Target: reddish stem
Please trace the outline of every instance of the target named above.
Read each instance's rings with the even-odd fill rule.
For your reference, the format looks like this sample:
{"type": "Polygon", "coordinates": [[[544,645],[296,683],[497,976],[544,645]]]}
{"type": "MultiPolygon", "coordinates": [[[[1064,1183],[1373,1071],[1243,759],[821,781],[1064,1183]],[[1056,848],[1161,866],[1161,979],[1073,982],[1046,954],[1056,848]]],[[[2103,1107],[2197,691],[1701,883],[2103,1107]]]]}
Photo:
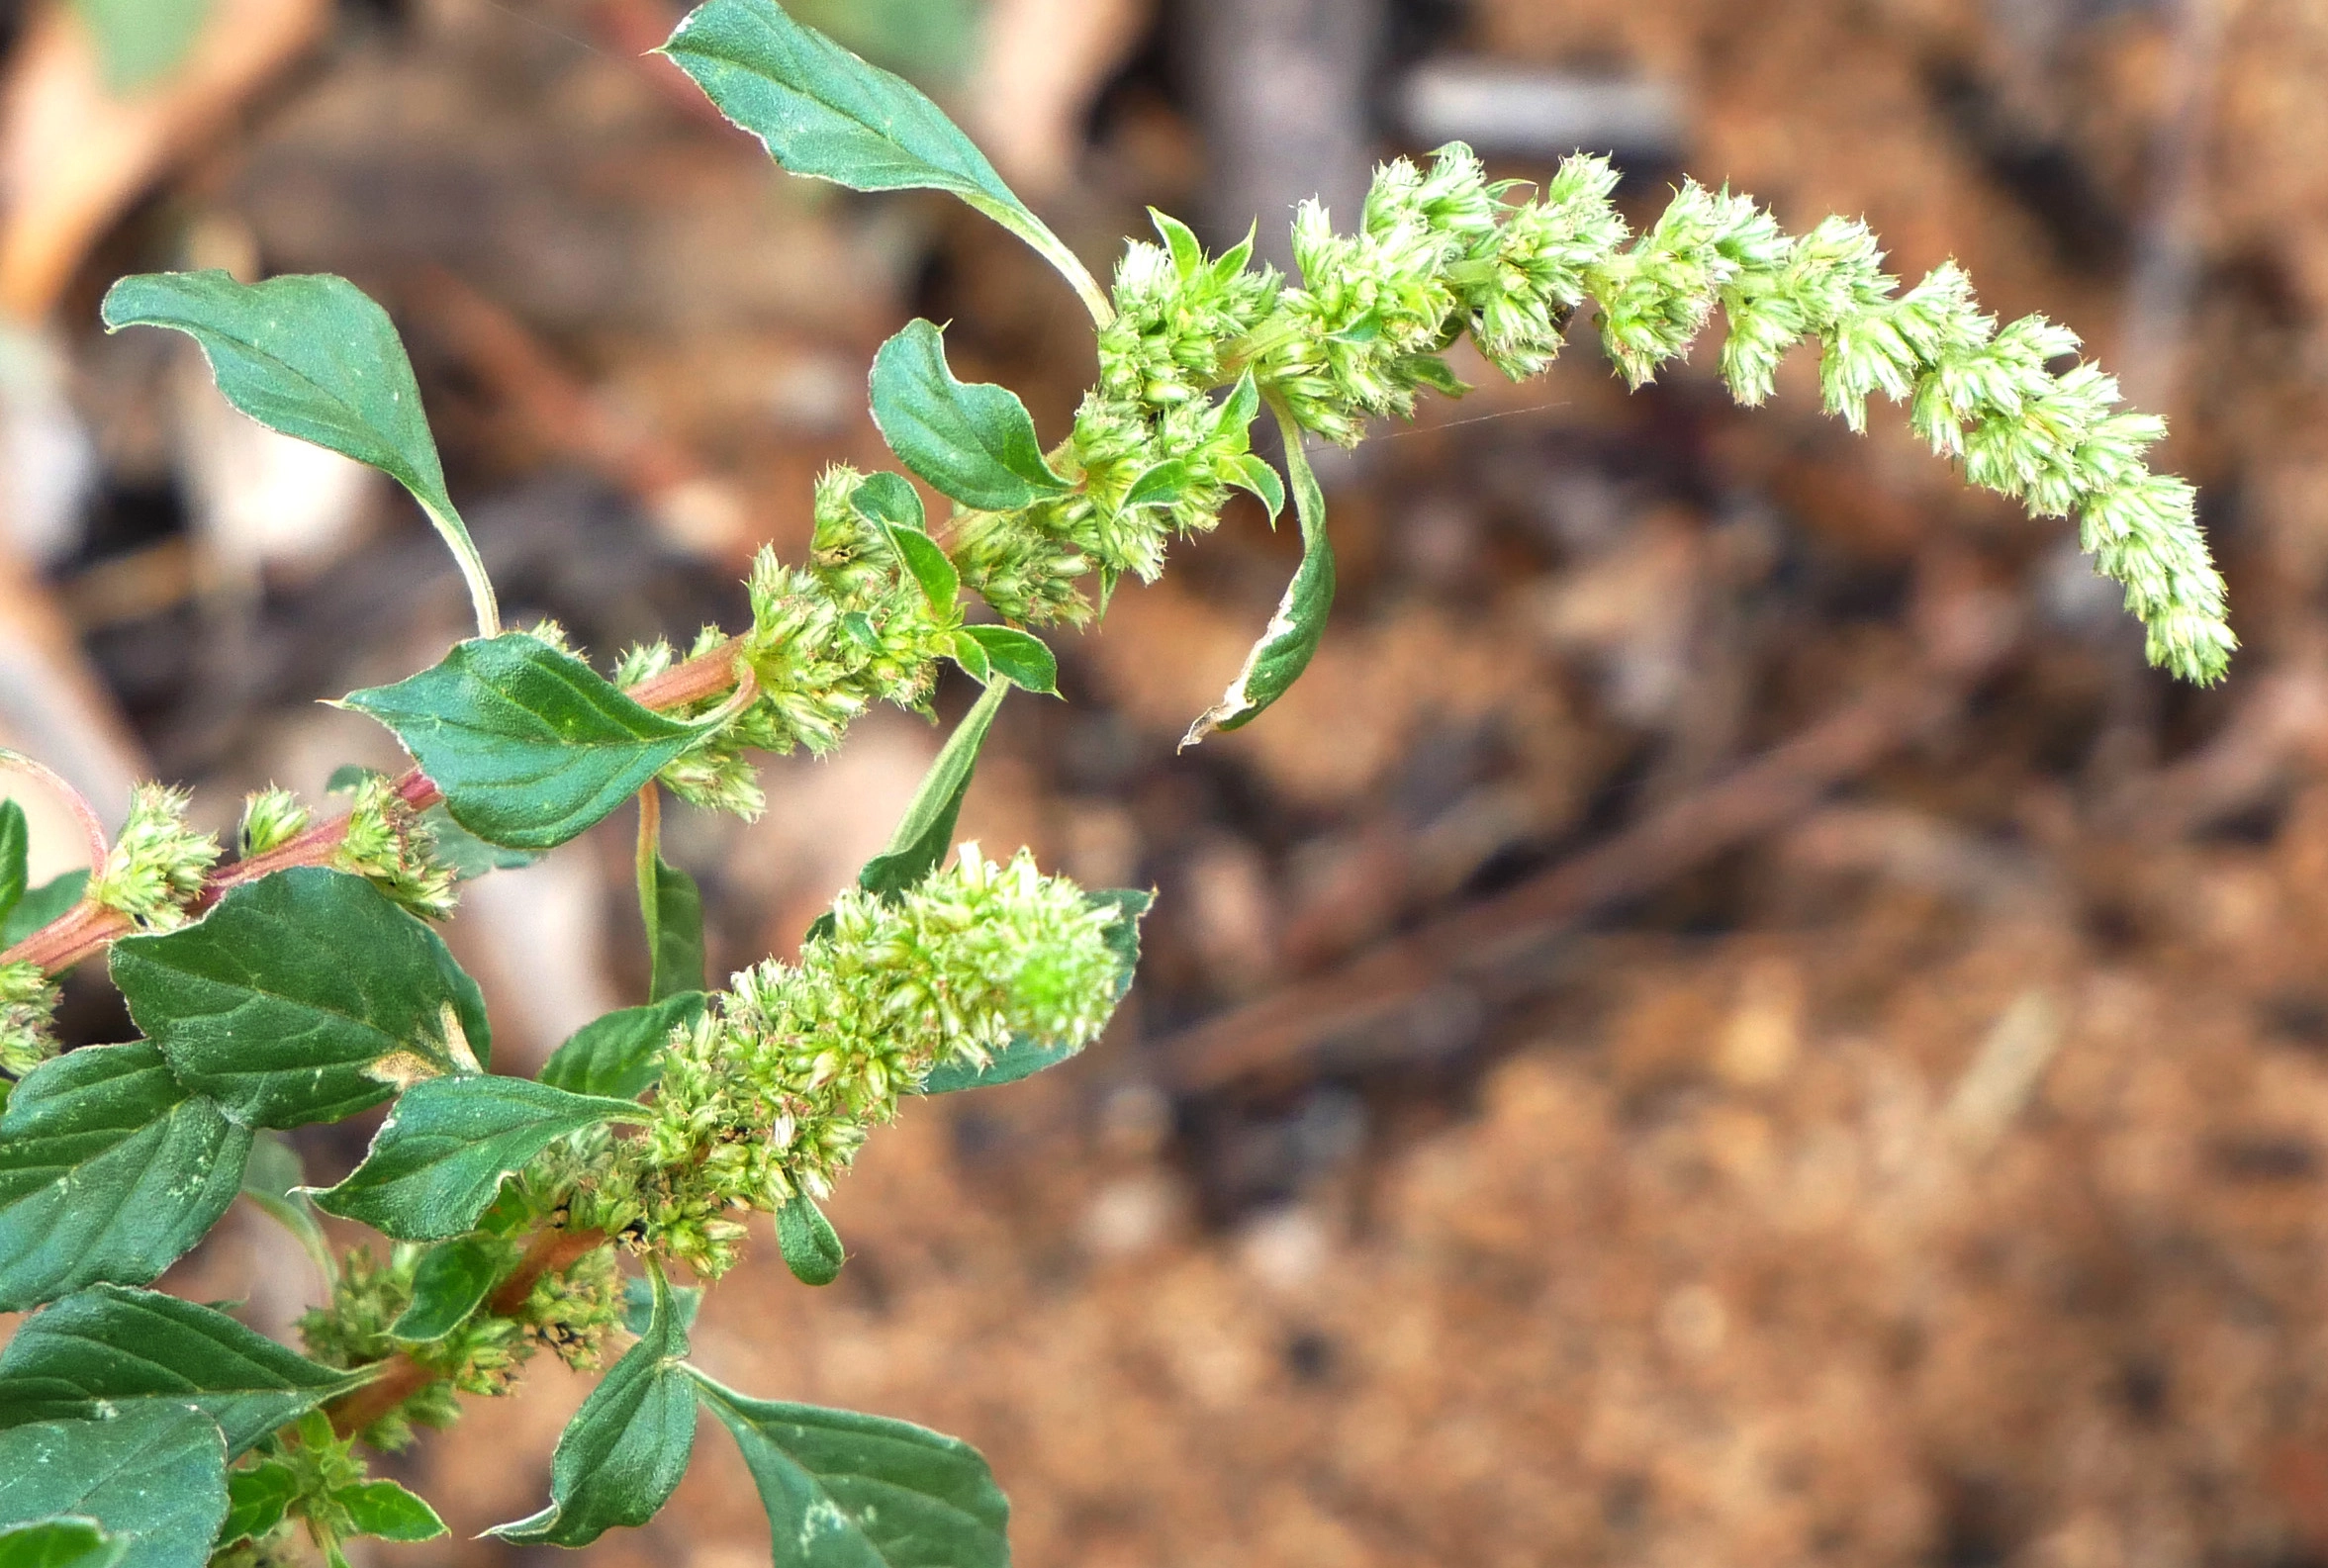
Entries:
{"type": "MultiPolygon", "coordinates": [[[[1,954],[0,963],[35,962],[55,974],[97,952],[133,928],[124,916],[85,904],[1,954]]],[[[243,860],[213,874],[190,905],[196,914],[209,910],[233,887],[296,866],[327,865],[347,835],[347,817],[313,826],[265,854],[243,860]]],[[[686,706],[733,692],[740,682],[735,669],[737,642],[731,639],[631,688],[627,694],[642,705],[660,710],[686,706]]],[[[411,810],[422,811],[442,800],[442,790],[418,768],[397,779],[394,791],[411,810]]]]}
{"type": "Polygon", "coordinates": [[[49,974],[60,973],[133,929],[128,918],[115,911],[87,901],[76,904],[69,912],[0,954],[0,964],[37,963],[49,974]]]}
{"type": "Polygon", "coordinates": [[[627,694],[643,706],[660,710],[688,705],[731,692],[738,684],[735,668],[738,641],[732,638],[715,647],[668,669],[628,690],[627,694]]]}
{"type": "MultiPolygon", "coordinates": [[[[483,1310],[496,1317],[515,1317],[523,1308],[535,1285],[542,1279],[569,1269],[608,1240],[605,1232],[593,1229],[569,1231],[554,1227],[537,1232],[513,1270],[488,1300],[483,1310]]],[[[335,1432],[343,1437],[356,1433],[398,1409],[403,1403],[435,1381],[439,1374],[416,1361],[409,1353],[392,1358],[378,1377],[326,1407],[335,1432]]]]}

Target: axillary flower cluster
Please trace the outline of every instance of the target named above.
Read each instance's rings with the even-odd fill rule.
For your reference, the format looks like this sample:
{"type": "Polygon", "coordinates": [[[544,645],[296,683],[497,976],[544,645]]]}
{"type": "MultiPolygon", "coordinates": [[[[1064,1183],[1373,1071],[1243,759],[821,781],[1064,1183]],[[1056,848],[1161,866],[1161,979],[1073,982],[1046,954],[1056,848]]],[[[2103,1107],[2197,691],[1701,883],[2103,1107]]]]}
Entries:
{"type": "Polygon", "coordinates": [[[576,1150],[573,1168],[543,1170],[543,1181],[570,1183],[573,1223],[630,1236],[709,1276],[725,1271],[744,1233],[738,1211],[776,1212],[797,1195],[825,1198],[874,1126],[893,1120],[901,1098],[944,1061],[981,1065],[1017,1042],[1072,1052],[1095,1040],[1113,1010],[1121,963],[1106,939],[1121,916],[1063,878],[1044,876],[1026,853],[998,866],[965,843],[956,862],[889,902],[853,888],[836,902],[830,932],[807,940],[795,965],[771,960],[743,973],[698,1021],[676,1032],[665,1053],[661,1081],[644,1137],[576,1150]]]}

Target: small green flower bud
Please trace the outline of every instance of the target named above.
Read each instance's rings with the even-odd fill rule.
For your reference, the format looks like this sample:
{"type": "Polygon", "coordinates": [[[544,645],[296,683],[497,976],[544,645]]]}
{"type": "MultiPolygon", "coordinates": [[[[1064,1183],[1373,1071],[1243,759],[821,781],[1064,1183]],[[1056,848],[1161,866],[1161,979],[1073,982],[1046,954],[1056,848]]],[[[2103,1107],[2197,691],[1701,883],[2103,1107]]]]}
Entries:
{"type": "Polygon", "coordinates": [[[190,799],[185,791],[147,783],[134,787],[131,812],[105,863],[88,886],[88,900],[118,913],[147,930],[167,930],[185,922],[185,906],[200,892],[206,876],[221,854],[217,839],[189,828],[183,819],[190,799]]]}
{"type": "Polygon", "coordinates": [[[244,811],[238,837],[238,853],[245,859],[265,854],[294,838],[310,825],[310,813],[293,792],[273,786],[246,795],[244,811]]]}

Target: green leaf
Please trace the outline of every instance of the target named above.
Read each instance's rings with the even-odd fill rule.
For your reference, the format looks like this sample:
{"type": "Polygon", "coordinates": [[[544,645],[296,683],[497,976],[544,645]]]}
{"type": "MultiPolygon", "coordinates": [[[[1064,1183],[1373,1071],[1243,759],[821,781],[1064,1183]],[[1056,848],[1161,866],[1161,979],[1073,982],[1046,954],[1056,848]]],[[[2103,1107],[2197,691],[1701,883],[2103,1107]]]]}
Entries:
{"type": "Polygon", "coordinates": [[[1029,691],[1041,694],[1057,695],[1057,661],[1049,648],[1039,638],[1019,629],[997,625],[976,625],[963,628],[965,634],[978,645],[992,672],[1029,691]]]}
{"type": "Polygon", "coordinates": [[[338,1272],[331,1250],[304,1191],[305,1173],[299,1154],[282,1133],[269,1132],[255,1138],[243,1176],[241,1195],[291,1233],[300,1242],[326,1283],[334,1283],[338,1272]]]}
{"type": "Polygon", "coordinates": [[[414,1271],[410,1303],[389,1329],[390,1337],[409,1343],[428,1343],[442,1338],[468,1319],[496,1285],[509,1255],[507,1247],[486,1237],[464,1237],[437,1244],[421,1256],[414,1271]]]}
{"type": "Polygon", "coordinates": [[[419,815],[419,824],[429,834],[437,861],[452,871],[457,880],[471,880],[495,871],[520,869],[534,864],[541,858],[538,853],[495,845],[462,827],[440,801],[419,815]]]}
{"type": "Polygon", "coordinates": [[[981,1455],[964,1442],[904,1422],[860,1413],[750,1399],[689,1367],[703,1403],[732,1434],[753,1477],[770,1521],[776,1568],[1006,1568],[1010,1558],[1006,1531],[1010,1508],[981,1455]]]}
{"type": "Polygon", "coordinates": [[[106,1533],[96,1521],[81,1516],[60,1516],[0,1528],[0,1568],[113,1568],[127,1551],[127,1539],[106,1533]]]}
{"type": "Polygon", "coordinates": [[[265,1535],[279,1524],[299,1492],[299,1482],[287,1465],[273,1460],[264,1460],[251,1467],[233,1471],[228,1476],[229,1510],[217,1543],[223,1547],[242,1539],[265,1535]]]}
{"type": "MultiPolygon", "coordinates": [[[[1077,1055],[1075,1048],[1048,1043],[1021,1036],[991,1057],[985,1065],[958,1057],[941,1061],[919,1084],[916,1092],[928,1095],[958,1092],[1017,1081],[1077,1055]]],[[[1119,962],[1113,996],[1119,1003],[1131,987],[1137,968],[1140,948],[1139,922],[1154,902],[1153,892],[1136,889],[1114,889],[1085,893],[1091,905],[1117,909],[1120,918],[1107,931],[1105,941],[1119,962]]]]}
{"type": "Polygon", "coordinates": [[[364,1223],[399,1241],[434,1241],[473,1230],[508,1178],[562,1136],[610,1121],[644,1122],[648,1116],[635,1101],[574,1094],[542,1082],[489,1074],[467,1073],[421,1081],[406,1091],[375,1136],[363,1162],[340,1183],[315,1196],[324,1211],[364,1223]]]}
{"type": "Polygon", "coordinates": [[[974,773],[977,758],[1008,687],[997,683],[989,687],[958,726],[930,768],[885,853],[868,863],[859,876],[861,887],[886,898],[925,879],[945,858],[974,773]]]}
{"type": "Polygon", "coordinates": [[[371,1379],[378,1367],[347,1371],[322,1366],[211,1308],[155,1292],[101,1284],[55,1303],[28,1320],[0,1354],[0,1428],[64,1419],[111,1419],[112,1414],[148,1406],[198,1408],[224,1430],[230,1459],[245,1451],[275,1430],[371,1379]]]}
{"type": "Polygon", "coordinates": [[[1140,923],[1155,903],[1155,892],[1147,889],[1104,889],[1085,893],[1086,902],[1095,907],[1106,906],[1116,909],[1119,918],[1106,930],[1104,940],[1118,964],[1112,998],[1119,1004],[1128,993],[1135,979],[1141,952],[1140,923]]]}
{"type": "Polygon", "coordinates": [[[991,384],[963,384],[951,374],[940,327],[919,318],[885,342],[876,356],[871,381],[872,413],[887,443],[907,467],[942,493],[967,506],[985,510],[1010,510],[1027,507],[1040,497],[1064,494],[1070,487],[1046,463],[1032,418],[1014,392],[991,384]]]}
{"type": "Polygon", "coordinates": [[[1413,354],[1400,357],[1399,367],[1406,375],[1451,399],[1460,399],[1473,389],[1459,378],[1443,358],[1435,354],[1413,354]]]}
{"type": "Polygon", "coordinates": [[[951,638],[951,655],[972,677],[982,685],[990,684],[992,676],[992,665],[982,644],[969,634],[969,627],[956,629],[951,638]]]}
{"type": "Polygon", "coordinates": [[[204,1235],[232,1203],[239,1184],[253,1135],[229,1120],[215,1101],[186,1093],[152,1045],[134,1043],[83,1048],[40,1065],[19,1084],[0,1119],[0,1311],[23,1310],[98,1281],[140,1284],[157,1276],[204,1235]]]}
{"type": "Polygon", "coordinates": [[[189,1406],[154,1405],[130,1408],[107,1420],[79,1420],[23,1426],[0,1432],[0,1524],[37,1521],[63,1514],[93,1518],[109,1532],[129,1538],[121,1568],[191,1568],[205,1561],[228,1510],[225,1446],[218,1424],[189,1406]]]}
{"type": "Polygon", "coordinates": [[[0,947],[12,946],[66,914],[80,901],[90,876],[86,868],[66,873],[25,894],[5,920],[0,920],[0,947]]]}
{"type": "Polygon", "coordinates": [[[651,862],[651,896],[642,898],[642,913],[646,921],[651,966],[649,1001],[660,1002],[705,990],[707,966],[701,891],[692,876],[665,861],[658,851],[651,862]]]}
{"type": "Polygon", "coordinates": [[[112,949],[112,974],[134,1017],[188,1088],[210,1095],[245,1126],[282,1128],[337,1119],[379,1103],[414,1081],[452,1071],[475,1071],[488,1057],[490,1036],[481,994],[434,932],[361,877],[315,868],[296,868],[236,886],[201,921],[171,933],[124,938],[112,949]]]}
{"type": "Polygon", "coordinates": [[[171,75],[187,58],[198,42],[211,10],[211,0],[73,0],[73,6],[95,45],[105,90],[118,97],[131,95],[171,75]]]}
{"type": "Polygon", "coordinates": [[[335,1490],[331,1495],[332,1501],[347,1511],[356,1533],[397,1542],[422,1542],[446,1534],[446,1526],[430,1505],[392,1480],[377,1480],[335,1490]]]}
{"type": "Polygon", "coordinates": [[[1195,481],[1194,471],[1185,459],[1173,458],[1151,465],[1133,481],[1122,503],[1123,509],[1130,510],[1148,507],[1168,506],[1180,500],[1195,481]]]}
{"type": "Polygon", "coordinates": [[[456,558],[468,585],[481,637],[500,631],[495,596],[481,558],[450,499],[409,360],[387,313],[352,284],[330,275],[283,276],[250,286],[239,283],[223,270],[127,276],[112,286],[101,309],[109,332],[139,323],[173,328],[195,337],[208,359],[220,391],[237,410],[272,429],[334,451],[387,473],[413,493],[456,558]]]}
{"type": "Polygon", "coordinates": [[[1197,236],[1186,224],[1151,206],[1148,210],[1154,225],[1173,259],[1178,276],[1184,280],[1192,278],[1203,268],[1202,248],[1197,236]]]}
{"type": "Polygon", "coordinates": [[[951,1058],[942,1061],[927,1074],[916,1091],[929,1096],[1012,1083],[1066,1061],[1077,1054],[1076,1048],[1021,1036],[991,1056],[983,1066],[966,1058],[951,1058]]]}
{"type": "Polygon", "coordinates": [[[1063,273],[1102,324],[1113,317],[1104,292],[1068,247],[1026,208],[965,134],[917,88],[852,54],[828,38],[792,20],[774,0],[709,0],[683,21],[663,48],[732,122],[756,137],[778,163],[795,175],[829,180],[863,192],[934,188],[955,195],[1025,240],[1063,273]]]}
{"type": "Polygon", "coordinates": [[[1248,452],[1239,456],[1229,465],[1232,483],[1256,496],[1267,509],[1272,525],[1282,513],[1286,499],[1284,483],[1266,460],[1256,454],[1248,452]]]}
{"type": "Polygon", "coordinates": [[[660,1079],[664,1049],[673,1029],[693,1024],[702,1014],[708,999],[700,991],[684,992],[654,1004],[609,1013],[583,1027],[554,1053],[538,1076],[542,1083],[577,1094],[635,1100],[660,1079]]]}
{"type": "Polygon", "coordinates": [[[697,1428],[694,1400],[682,1362],[688,1351],[688,1336],[659,1267],[649,1261],[653,1298],[649,1324],[637,1342],[610,1368],[563,1432],[552,1458],[551,1506],[525,1520],[495,1527],[489,1533],[511,1541],[578,1547],[589,1544],[610,1527],[641,1525],[662,1506],[685,1473],[697,1428]]]}
{"type": "Polygon", "coordinates": [[[29,827],[21,805],[13,799],[0,799],[0,922],[5,922],[22,900],[28,887],[29,827]]]}
{"type": "Polygon", "coordinates": [[[435,667],[393,686],[350,692],[343,704],[366,712],[392,729],[441,790],[453,820],[489,843],[523,850],[546,850],[569,840],[606,816],[667,765],[712,733],[712,726],[671,720],[638,704],[577,659],[521,632],[460,643],[435,667]]]}
{"type": "Polygon", "coordinates": [[[775,1224],[781,1251],[792,1274],[803,1283],[814,1286],[828,1285],[838,1276],[847,1256],[835,1230],[813,1201],[805,1193],[797,1193],[776,1213],[775,1224]]]}
{"type": "Polygon", "coordinates": [[[897,527],[927,533],[926,514],[918,494],[903,476],[887,472],[878,472],[865,477],[851,495],[851,507],[870,522],[885,527],[897,527]]]}
{"type": "Polygon", "coordinates": [[[1279,408],[1276,416],[1284,435],[1286,460],[1303,541],[1304,557],[1266,629],[1219,702],[1193,723],[1181,743],[1182,749],[1200,742],[1211,732],[1239,729],[1278,699],[1307,667],[1322,639],[1335,589],[1335,560],[1327,534],[1324,497],[1303,449],[1301,428],[1279,408]]]}
{"type": "MultiPolygon", "coordinates": [[[[654,1297],[652,1278],[640,1276],[625,1279],[622,1284],[621,1307],[623,1327],[631,1334],[644,1336],[651,1328],[654,1297]]],[[[669,1287],[673,1308],[683,1332],[692,1333],[704,1291],[702,1287],[669,1287]]]]}
{"type": "Polygon", "coordinates": [[[941,612],[952,609],[959,595],[960,583],[959,572],[941,547],[924,533],[895,524],[885,524],[885,530],[907,570],[920,586],[929,604],[941,612]]]}

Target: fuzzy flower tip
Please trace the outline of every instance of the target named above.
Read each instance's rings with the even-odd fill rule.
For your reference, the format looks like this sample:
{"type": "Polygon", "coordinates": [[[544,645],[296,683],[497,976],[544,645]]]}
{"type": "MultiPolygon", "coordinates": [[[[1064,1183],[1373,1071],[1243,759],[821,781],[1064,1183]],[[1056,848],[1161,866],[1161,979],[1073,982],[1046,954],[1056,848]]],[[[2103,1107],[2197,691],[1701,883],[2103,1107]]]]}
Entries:
{"type": "Polygon", "coordinates": [[[87,887],[88,900],[129,918],[144,930],[167,930],[184,922],[186,906],[200,893],[205,877],[222,853],[215,837],[192,830],[184,821],[190,795],[156,784],[142,784],[135,787],[130,814],[104,865],[87,887]]]}
{"type": "Polygon", "coordinates": [[[593,1223],[643,1230],[645,1240],[708,1274],[728,1266],[740,1230],[732,1211],[779,1209],[796,1193],[825,1197],[873,1127],[893,1119],[900,1099],[943,1061],[984,1062],[1019,1039],[1079,1049],[1097,1037],[1113,1010],[1119,963],[1107,940],[1118,911],[1092,902],[1069,880],[1042,876],[1027,854],[997,866],[965,844],[959,862],[889,902],[853,888],[837,901],[831,934],[807,941],[795,966],[772,961],[742,974],[717,1008],[671,1040],[652,1122],[642,1139],[612,1148],[612,1172],[595,1184],[593,1223]]]}

